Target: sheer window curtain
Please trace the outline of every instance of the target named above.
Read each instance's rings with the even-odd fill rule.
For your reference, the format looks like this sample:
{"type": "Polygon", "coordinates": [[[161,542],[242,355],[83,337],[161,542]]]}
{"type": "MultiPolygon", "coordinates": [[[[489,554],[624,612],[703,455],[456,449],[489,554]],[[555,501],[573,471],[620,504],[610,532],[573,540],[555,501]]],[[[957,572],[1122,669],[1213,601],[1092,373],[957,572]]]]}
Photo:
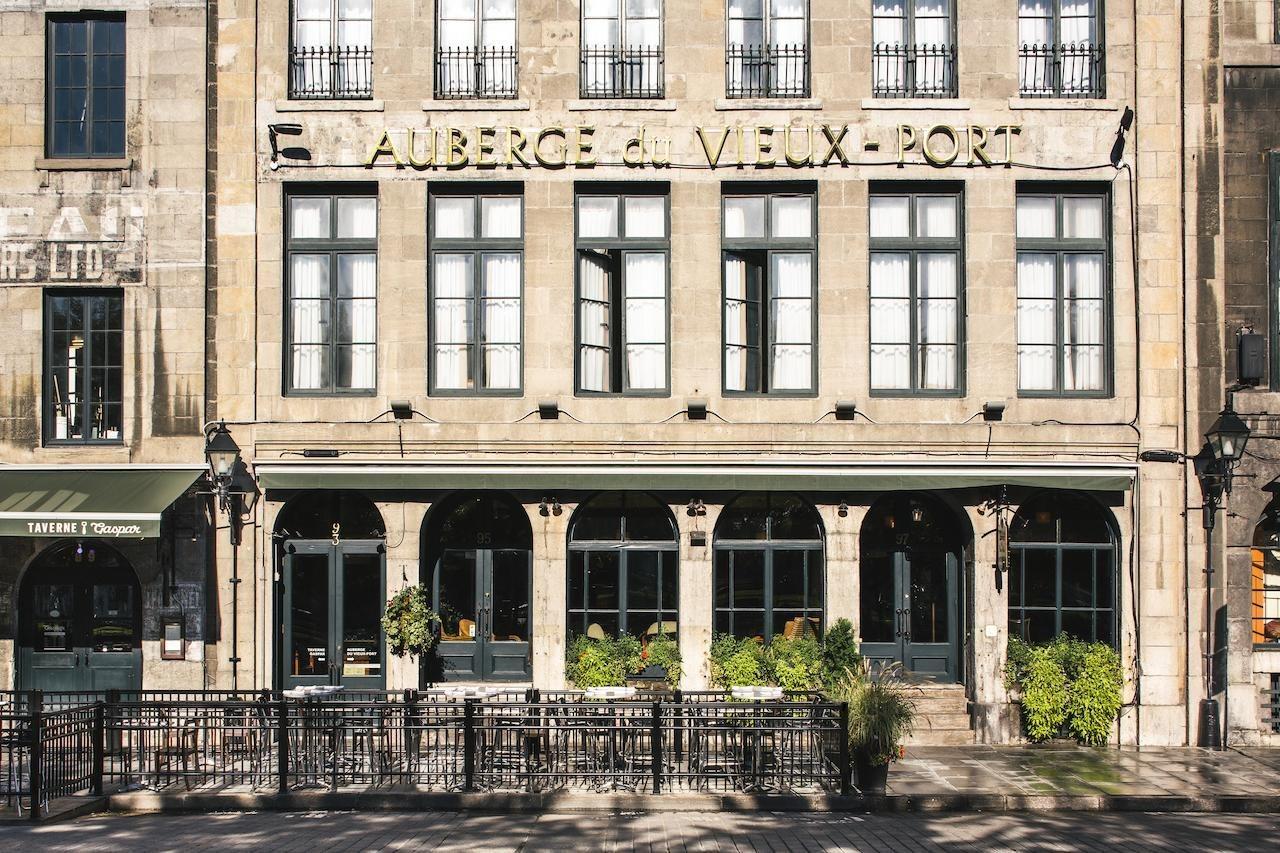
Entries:
{"type": "Polygon", "coordinates": [[[914,20],[914,42],[917,52],[914,83],[916,90],[922,93],[933,93],[951,90],[951,65],[947,60],[952,34],[950,0],[916,0],[914,20]]]}
{"type": "Polygon", "coordinates": [[[515,253],[492,253],[483,256],[484,279],[483,328],[483,384],[488,389],[517,389],[520,384],[520,324],[521,310],[520,289],[521,271],[520,256],[515,253]]]}
{"type": "Polygon", "coordinates": [[[777,390],[806,390],[812,387],[813,344],[812,335],[812,255],[806,253],[775,253],[771,255],[770,290],[771,360],[770,365],[771,387],[777,390]]]}
{"type": "Polygon", "coordinates": [[[339,312],[341,321],[338,338],[339,370],[336,387],[351,389],[374,389],[376,384],[376,254],[339,254],[339,312]],[[349,357],[342,351],[349,346],[349,357]]]}
{"type": "Polygon", "coordinates": [[[1095,0],[1061,0],[1059,41],[1065,48],[1061,72],[1061,86],[1063,94],[1089,93],[1093,91],[1093,64],[1089,50],[1096,42],[1096,13],[1095,0]]]}
{"type": "Polygon", "coordinates": [[[294,90],[301,93],[317,93],[327,91],[330,87],[330,65],[327,59],[327,52],[333,45],[332,0],[295,0],[294,12],[293,47],[301,57],[294,68],[294,90]]]}
{"type": "Polygon", "coordinates": [[[911,388],[910,365],[910,253],[874,252],[871,257],[870,299],[871,388],[883,390],[907,390],[911,388]]]}
{"type": "Polygon", "coordinates": [[[622,25],[618,0],[583,0],[582,48],[591,52],[586,58],[582,72],[584,76],[583,87],[587,95],[614,95],[614,64],[607,53],[620,47],[622,25]]]}
{"type": "Polygon", "coordinates": [[[764,0],[728,0],[728,40],[732,49],[728,69],[728,88],[732,91],[759,91],[763,86],[764,11],[763,6],[764,0]]]}
{"type": "Polygon", "coordinates": [[[931,252],[917,254],[917,314],[918,352],[917,357],[918,387],[927,390],[955,390],[958,385],[958,255],[950,252],[931,252]]]}
{"type": "Polygon", "coordinates": [[[328,386],[328,336],[330,297],[329,271],[330,256],[326,254],[296,254],[291,254],[290,267],[291,308],[290,327],[292,351],[291,376],[291,388],[298,390],[320,390],[328,386]]]}
{"type": "Polygon", "coordinates": [[[579,333],[580,337],[579,366],[579,383],[583,391],[611,392],[611,311],[610,300],[612,259],[605,253],[583,250],[579,255],[579,333]]]}
{"type": "Polygon", "coordinates": [[[1056,303],[1056,255],[1051,253],[1019,252],[1017,260],[1017,309],[1019,389],[1027,391],[1050,391],[1056,388],[1056,342],[1055,325],[1056,303]]]}
{"type": "Polygon", "coordinates": [[[652,89],[661,85],[660,73],[661,61],[658,52],[661,48],[662,12],[662,0],[625,0],[625,38],[627,50],[634,51],[626,67],[628,89],[652,89]]]}
{"type": "Polygon", "coordinates": [[[780,55],[775,54],[772,70],[773,84],[771,94],[798,95],[804,92],[807,73],[807,44],[808,36],[806,0],[768,0],[770,8],[770,24],[769,43],[780,55]]]}
{"type": "Polygon", "coordinates": [[[873,87],[877,90],[893,93],[903,91],[907,84],[907,58],[904,51],[906,40],[906,0],[874,0],[873,5],[873,27],[872,40],[876,54],[873,59],[873,87]]]}
{"type": "Polygon", "coordinates": [[[337,66],[339,78],[336,82],[340,91],[348,92],[359,91],[371,86],[368,72],[367,57],[353,54],[370,50],[372,46],[372,0],[338,0],[338,25],[337,29],[338,47],[343,51],[337,66]]]}
{"type": "Polygon", "coordinates": [[[437,388],[449,390],[464,390],[473,388],[471,346],[473,339],[471,325],[474,271],[474,256],[468,253],[439,253],[435,255],[434,274],[434,380],[437,388]]]}
{"type": "Polygon", "coordinates": [[[750,284],[750,266],[744,258],[730,255],[725,258],[724,372],[726,389],[737,391],[756,390],[751,365],[758,357],[758,351],[754,349],[758,344],[758,326],[754,321],[752,300],[758,298],[758,294],[752,294],[750,284]]]}
{"type": "Polygon", "coordinates": [[[439,0],[439,17],[436,37],[438,48],[443,54],[437,68],[441,94],[465,94],[475,92],[477,83],[474,53],[477,47],[477,0],[439,0]]]}
{"type": "Polygon", "coordinates": [[[664,253],[652,252],[628,252],[624,258],[625,307],[624,311],[626,390],[661,390],[667,386],[667,314],[666,291],[666,257],[664,253]]]}
{"type": "Polygon", "coordinates": [[[1068,254],[1063,257],[1063,285],[1064,289],[1062,338],[1063,344],[1063,391],[1100,391],[1104,389],[1105,342],[1104,337],[1104,286],[1103,259],[1100,254],[1068,254]]]}
{"type": "Polygon", "coordinates": [[[1019,45],[1021,50],[1029,50],[1030,54],[1020,59],[1020,85],[1023,90],[1041,90],[1052,87],[1053,81],[1051,71],[1052,65],[1048,51],[1053,43],[1052,23],[1053,7],[1049,4],[1057,0],[1019,0],[1019,45]]]}

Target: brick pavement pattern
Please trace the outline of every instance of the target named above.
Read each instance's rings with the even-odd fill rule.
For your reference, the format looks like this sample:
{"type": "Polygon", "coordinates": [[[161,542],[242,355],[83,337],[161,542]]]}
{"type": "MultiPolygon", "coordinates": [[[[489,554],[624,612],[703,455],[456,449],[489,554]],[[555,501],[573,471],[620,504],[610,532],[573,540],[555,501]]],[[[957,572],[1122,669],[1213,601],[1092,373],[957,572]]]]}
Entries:
{"type": "Polygon", "coordinates": [[[482,851],[723,851],[759,853],[786,851],[984,851],[1251,851],[1268,848],[1280,827],[1280,815],[1092,813],[908,814],[876,815],[789,813],[694,813],[501,815],[451,812],[379,813],[248,813],[199,815],[93,816],[59,824],[0,827],[0,851],[183,851],[260,850],[274,853],[383,850],[482,851]]]}

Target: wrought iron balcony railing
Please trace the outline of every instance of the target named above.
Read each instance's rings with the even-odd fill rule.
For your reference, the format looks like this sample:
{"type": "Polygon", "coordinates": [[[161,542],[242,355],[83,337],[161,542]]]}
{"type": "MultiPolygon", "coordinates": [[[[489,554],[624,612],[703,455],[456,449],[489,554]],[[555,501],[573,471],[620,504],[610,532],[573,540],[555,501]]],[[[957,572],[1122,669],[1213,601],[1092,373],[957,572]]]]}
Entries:
{"type": "Polygon", "coordinates": [[[1105,96],[1104,89],[1105,72],[1104,63],[1105,52],[1102,45],[1081,42],[1069,44],[1022,44],[1019,49],[1020,75],[1020,96],[1028,98],[1100,98],[1105,96]]]}
{"type": "Polygon", "coordinates": [[[777,45],[752,45],[730,44],[726,52],[726,93],[728,98],[784,98],[809,96],[809,53],[807,44],[777,45]]]}
{"type": "Polygon", "coordinates": [[[372,48],[368,46],[314,46],[310,47],[294,47],[291,52],[290,98],[326,100],[341,99],[372,99],[372,48]]]}
{"type": "Polygon", "coordinates": [[[515,47],[462,47],[458,48],[439,48],[436,53],[435,72],[435,95],[437,99],[466,99],[475,98],[514,99],[518,92],[518,59],[515,47]]]}
{"type": "Polygon", "coordinates": [[[927,45],[911,45],[882,43],[873,45],[873,95],[880,98],[956,98],[955,46],[951,44],[927,45]]]}
{"type": "Polygon", "coordinates": [[[582,98],[664,98],[665,67],[663,50],[660,46],[643,47],[587,46],[581,49],[580,92],[582,98]]]}

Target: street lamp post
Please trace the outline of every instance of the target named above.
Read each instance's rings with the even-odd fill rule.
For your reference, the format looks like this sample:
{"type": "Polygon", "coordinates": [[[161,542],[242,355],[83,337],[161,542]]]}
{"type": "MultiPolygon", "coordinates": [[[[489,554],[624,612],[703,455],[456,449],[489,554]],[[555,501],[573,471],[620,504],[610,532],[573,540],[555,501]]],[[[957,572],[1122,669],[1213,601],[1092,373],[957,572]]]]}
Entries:
{"type": "Polygon", "coordinates": [[[228,660],[231,665],[231,689],[234,694],[238,688],[238,669],[240,661],[238,642],[238,549],[241,542],[240,530],[242,518],[242,494],[231,489],[234,474],[240,459],[240,449],[233,439],[224,422],[206,425],[206,437],[205,454],[209,469],[209,476],[220,511],[227,515],[232,566],[231,579],[232,591],[231,632],[232,653],[228,660]]]}

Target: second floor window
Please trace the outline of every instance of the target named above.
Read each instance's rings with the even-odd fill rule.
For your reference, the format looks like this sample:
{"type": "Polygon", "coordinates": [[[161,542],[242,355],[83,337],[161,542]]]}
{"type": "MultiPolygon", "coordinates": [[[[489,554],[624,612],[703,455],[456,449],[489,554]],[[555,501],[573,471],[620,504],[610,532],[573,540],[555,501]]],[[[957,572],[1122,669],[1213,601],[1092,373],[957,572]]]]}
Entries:
{"type": "Polygon", "coordinates": [[[372,97],[372,0],[293,0],[293,24],[289,97],[295,99],[368,99],[372,97]]]}
{"type": "Polygon", "coordinates": [[[724,196],[723,200],[723,253],[724,275],[723,332],[723,381],[725,393],[776,394],[812,394],[816,387],[816,316],[815,312],[816,228],[814,197],[811,193],[779,193],[724,196]]]}
{"type": "Polygon", "coordinates": [[[432,263],[430,331],[431,342],[431,393],[514,393],[521,388],[522,268],[522,198],[516,194],[434,195],[432,196],[432,263]]]}
{"type": "Polygon", "coordinates": [[[1019,191],[1016,208],[1018,385],[1020,394],[1035,396],[1053,395],[1102,396],[1109,388],[1108,318],[1109,308],[1108,222],[1105,193],[1085,191],[1054,192],[1050,191],[1019,191]]]}
{"type": "Polygon", "coordinates": [[[870,236],[871,240],[870,303],[871,386],[873,391],[905,393],[953,393],[959,390],[961,261],[960,194],[897,192],[889,188],[870,197],[870,236]]]}
{"type": "Polygon", "coordinates": [[[582,16],[581,59],[581,94],[583,98],[606,97],[662,98],[664,93],[664,65],[662,41],[662,0],[584,0],[582,16]]]}
{"type": "Polygon", "coordinates": [[[1104,51],[1099,24],[1099,0],[1019,0],[1019,44],[1020,94],[1024,97],[1100,98],[1105,96],[1104,87],[1105,72],[1104,51]]]}
{"type": "Polygon", "coordinates": [[[49,288],[45,295],[45,350],[43,431],[46,444],[118,443],[122,441],[123,404],[123,294],[119,291],[75,291],[49,288]]]}
{"type": "Polygon", "coordinates": [[[50,16],[48,23],[48,85],[46,106],[47,152],[50,157],[123,157],[125,152],[125,20],[122,14],[78,14],[73,16],[50,16]]]}
{"type": "Polygon", "coordinates": [[[328,394],[354,392],[371,393],[376,389],[377,197],[372,192],[357,190],[337,191],[324,188],[290,193],[287,197],[285,389],[290,393],[328,394]]]}
{"type": "Polygon", "coordinates": [[[728,0],[728,30],[726,95],[731,98],[774,97],[808,97],[809,86],[808,0],[728,0]]]}
{"type": "Polygon", "coordinates": [[[873,0],[873,88],[875,97],[896,98],[954,97],[956,93],[955,72],[955,55],[950,0],[873,0]]]}
{"type": "Polygon", "coordinates": [[[438,0],[438,14],[436,35],[435,94],[438,99],[492,98],[515,98],[518,90],[517,73],[517,21],[516,0],[438,0]]]}
{"type": "Polygon", "coordinates": [[[668,394],[668,268],[669,246],[666,195],[580,193],[577,198],[577,255],[578,263],[577,326],[577,388],[579,393],[616,393],[644,395],[668,394]]]}

